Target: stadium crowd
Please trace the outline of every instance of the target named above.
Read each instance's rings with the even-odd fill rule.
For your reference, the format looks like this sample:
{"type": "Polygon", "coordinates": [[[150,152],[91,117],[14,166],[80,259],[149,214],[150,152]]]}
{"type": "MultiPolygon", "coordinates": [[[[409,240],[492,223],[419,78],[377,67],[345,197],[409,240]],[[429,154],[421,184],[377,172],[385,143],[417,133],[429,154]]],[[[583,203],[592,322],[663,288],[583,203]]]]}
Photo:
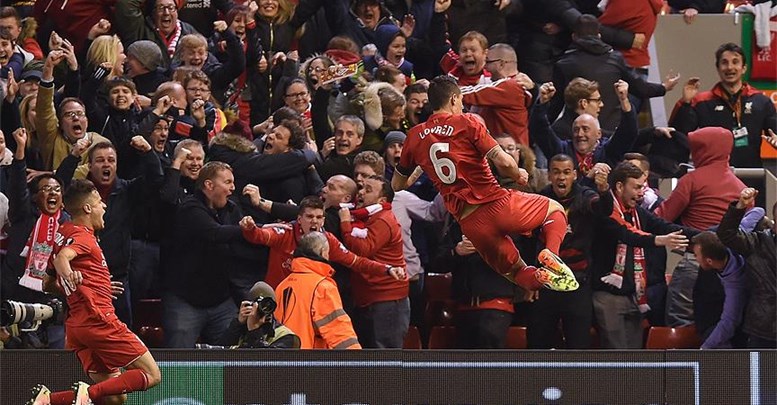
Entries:
{"type": "MultiPolygon", "coordinates": [[[[721,80],[706,91],[690,71],[667,76],[662,84],[647,81],[650,41],[664,2],[657,0],[411,0],[1,0],[0,17],[0,214],[3,242],[0,299],[44,303],[52,296],[42,291],[53,259],[59,226],[69,218],[62,199],[72,180],[92,181],[107,208],[98,240],[113,281],[124,286],[113,301],[116,317],[133,328],[133,306],[144,300],[159,298],[165,348],[194,348],[196,344],[266,347],[264,338],[250,333],[266,323],[289,340],[305,348],[400,348],[411,324],[428,333],[424,287],[425,273],[452,273],[452,306],[459,348],[504,348],[510,325],[527,325],[529,349],[591,348],[593,327],[604,349],[644,348],[644,326],[695,326],[703,348],[777,348],[777,260],[775,207],[764,207],[764,180],[739,180],[729,167],[762,169],[761,146],[777,148],[777,115],[773,101],[744,81],[750,56],[730,42],[705,59],[715,64],[721,80]],[[562,206],[568,225],[558,253],[580,284],[574,291],[528,291],[489,267],[440,198],[432,178],[465,183],[442,149],[424,151],[434,163],[434,173],[400,165],[408,133],[431,116],[428,92],[442,74],[455,80],[471,126],[484,127],[527,177],[517,181],[496,168],[480,174],[506,188],[542,195],[562,206]],[[640,127],[637,120],[649,97],[678,99],[667,127],[640,127]],[[655,189],[661,177],[680,177],[675,190],[664,200],[655,189]],[[391,188],[395,172],[409,175],[406,191],[391,188]],[[667,254],[683,256],[676,268],[667,270],[667,254]],[[275,290],[272,309],[257,304],[275,290]],[[271,286],[258,296],[254,285],[261,280],[271,286]]],[[[50,323],[14,346],[65,348],[64,326],[50,323]]],[[[691,24],[698,13],[723,13],[725,1],[668,1],[691,24]]],[[[538,230],[512,238],[529,266],[550,241],[538,230]]],[[[0,338],[11,348],[11,330],[0,327],[0,338]]]]}

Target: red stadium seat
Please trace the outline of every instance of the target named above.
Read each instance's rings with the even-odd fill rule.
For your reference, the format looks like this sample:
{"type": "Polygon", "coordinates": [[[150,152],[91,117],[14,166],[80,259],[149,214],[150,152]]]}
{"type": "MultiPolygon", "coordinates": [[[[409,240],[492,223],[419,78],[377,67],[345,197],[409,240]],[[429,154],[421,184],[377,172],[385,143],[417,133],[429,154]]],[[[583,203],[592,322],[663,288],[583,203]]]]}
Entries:
{"type": "Polygon", "coordinates": [[[456,347],[456,334],[455,327],[451,326],[434,326],[431,330],[428,345],[428,349],[452,349],[456,347]]]}
{"type": "Polygon", "coordinates": [[[164,333],[162,327],[143,326],[138,328],[137,333],[138,337],[150,348],[164,348],[164,333]]]}
{"type": "Polygon", "coordinates": [[[455,301],[448,299],[449,300],[437,301],[427,301],[424,313],[424,325],[428,328],[436,326],[453,326],[453,320],[456,310],[456,305],[455,301]]]}
{"type": "Polygon", "coordinates": [[[523,326],[511,326],[508,330],[506,344],[506,349],[525,349],[528,347],[527,342],[527,328],[523,326]]]}
{"type": "Polygon", "coordinates": [[[695,324],[690,326],[674,328],[668,327],[651,327],[649,330],[646,345],[646,349],[698,349],[702,343],[696,331],[695,324]]]}
{"type": "Polygon", "coordinates": [[[139,331],[141,327],[147,326],[154,327],[162,327],[162,299],[142,299],[133,305],[133,325],[135,329],[139,331]]]}
{"type": "Polygon", "coordinates": [[[404,339],[403,345],[403,349],[408,349],[415,350],[422,349],[422,344],[420,335],[419,331],[417,327],[410,325],[407,333],[404,339]]]}

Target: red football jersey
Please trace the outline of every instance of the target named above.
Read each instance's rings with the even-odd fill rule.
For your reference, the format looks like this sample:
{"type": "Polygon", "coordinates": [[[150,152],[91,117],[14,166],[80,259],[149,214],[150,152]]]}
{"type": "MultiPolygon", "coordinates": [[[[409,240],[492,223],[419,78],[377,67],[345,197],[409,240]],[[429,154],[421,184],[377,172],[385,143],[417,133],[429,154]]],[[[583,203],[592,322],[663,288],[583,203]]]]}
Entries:
{"type": "Polygon", "coordinates": [[[485,156],[492,149],[499,146],[481,122],[469,114],[452,115],[445,113],[431,115],[427,121],[412,128],[408,133],[397,170],[403,175],[409,176],[416,166],[420,166],[431,179],[441,194],[448,210],[456,216],[460,213],[465,204],[477,205],[493,201],[507,195],[507,190],[499,186],[491,171],[485,156]]]}
{"type": "Polygon", "coordinates": [[[99,324],[105,321],[117,319],[112,302],[110,273],[102,251],[95,236],[94,231],[84,226],[76,225],[71,222],[65,222],[58,229],[56,254],[63,248],[67,247],[75,251],[76,256],[70,263],[72,270],[82,272],[83,282],[66,298],[69,308],[67,322],[85,326],[92,324],[99,324]]]}

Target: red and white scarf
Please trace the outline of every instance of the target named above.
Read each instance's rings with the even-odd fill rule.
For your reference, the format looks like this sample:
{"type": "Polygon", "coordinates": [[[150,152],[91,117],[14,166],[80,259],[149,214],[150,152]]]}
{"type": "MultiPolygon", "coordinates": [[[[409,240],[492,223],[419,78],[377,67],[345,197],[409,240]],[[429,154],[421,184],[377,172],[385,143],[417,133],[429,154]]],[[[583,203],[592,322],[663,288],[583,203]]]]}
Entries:
{"type": "Polygon", "coordinates": [[[171,36],[167,36],[158,29],[156,29],[162,39],[165,43],[167,47],[167,51],[170,58],[173,58],[180,38],[181,37],[182,27],[180,20],[178,20],[176,24],[175,30],[171,36]]]}
{"type": "Polygon", "coordinates": [[[369,217],[384,210],[391,211],[391,203],[383,202],[364,207],[353,209],[350,212],[353,219],[351,236],[362,239],[367,239],[367,234],[366,223],[369,217]]]}
{"type": "MultiPolygon", "coordinates": [[[[644,313],[650,310],[650,306],[648,305],[646,292],[647,282],[646,262],[643,248],[639,247],[631,247],[633,253],[635,296],[640,312],[644,313]]],[[[623,276],[625,272],[626,262],[629,246],[621,241],[617,244],[615,261],[613,271],[600,279],[605,283],[613,286],[619,289],[622,288],[623,276]]],[[[615,202],[611,218],[622,224],[641,232],[641,224],[638,214],[635,209],[626,209],[618,198],[613,193],[612,197],[615,202]],[[625,219],[625,214],[631,214],[631,222],[625,219]]]]}
{"type": "Polygon", "coordinates": [[[50,259],[54,249],[56,236],[59,226],[59,221],[62,210],[57,210],[56,214],[50,215],[45,213],[41,213],[31,234],[25,247],[21,253],[20,257],[26,257],[25,268],[24,273],[18,284],[36,291],[43,291],[43,282],[50,259]]]}

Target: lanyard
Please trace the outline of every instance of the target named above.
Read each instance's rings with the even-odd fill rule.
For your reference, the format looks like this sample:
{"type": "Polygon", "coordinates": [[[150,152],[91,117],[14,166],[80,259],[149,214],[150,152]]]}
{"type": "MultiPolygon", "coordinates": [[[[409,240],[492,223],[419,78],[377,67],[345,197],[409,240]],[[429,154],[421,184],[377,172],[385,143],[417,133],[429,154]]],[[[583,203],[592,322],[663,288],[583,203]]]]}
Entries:
{"type": "Polygon", "coordinates": [[[726,103],[733,111],[733,115],[737,123],[737,128],[742,128],[741,119],[741,100],[742,96],[741,91],[736,94],[736,93],[730,97],[726,99],[726,103]],[[735,103],[731,104],[731,97],[735,97],[736,99],[735,103]]]}

